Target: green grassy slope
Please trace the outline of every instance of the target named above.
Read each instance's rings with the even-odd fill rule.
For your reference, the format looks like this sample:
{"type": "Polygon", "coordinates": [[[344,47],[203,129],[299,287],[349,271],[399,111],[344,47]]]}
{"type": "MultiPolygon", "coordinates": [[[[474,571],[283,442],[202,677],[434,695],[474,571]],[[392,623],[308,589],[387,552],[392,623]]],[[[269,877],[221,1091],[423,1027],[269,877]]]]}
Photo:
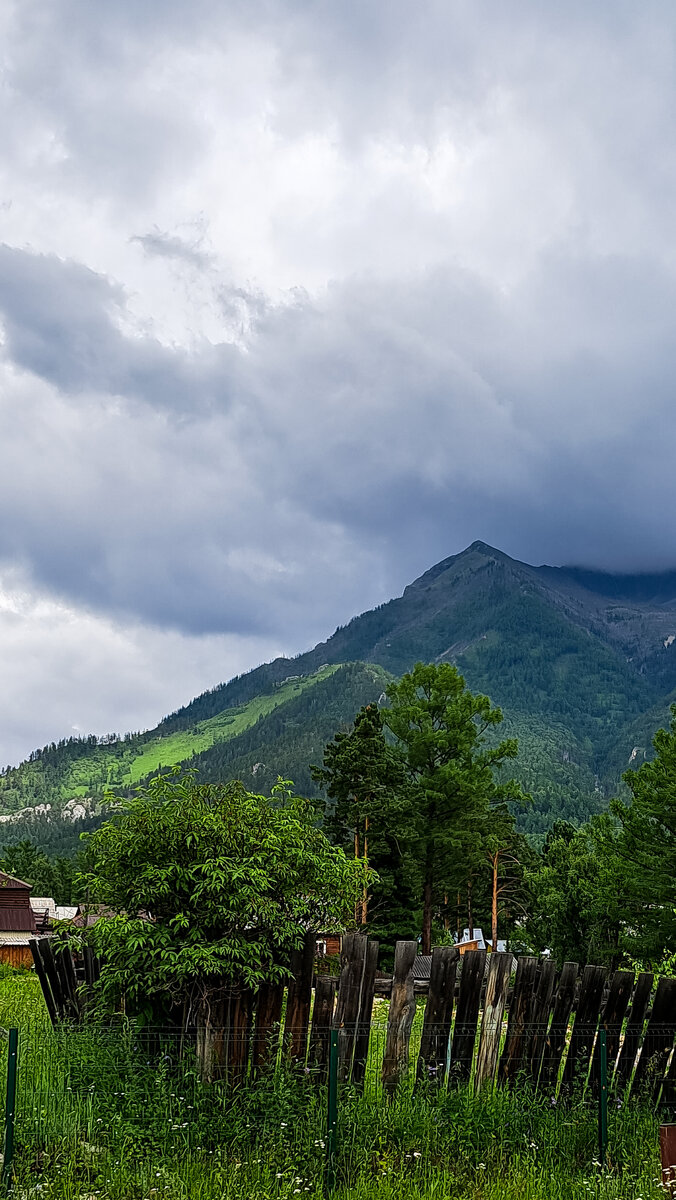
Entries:
{"type": "Polygon", "coordinates": [[[187,729],[129,739],[91,747],[83,754],[73,758],[64,753],[59,763],[58,753],[49,753],[0,777],[0,810],[10,811],[36,803],[56,803],[79,797],[99,796],[109,787],[123,789],[131,787],[160,768],[187,762],[218,744],[235,738],[280,707],[284,707],[308,690],[326,681],[340,668],[332,664],[308,677],[288,679],[266,695],[258,696],[247,703],[226,710],[187,729]]]}

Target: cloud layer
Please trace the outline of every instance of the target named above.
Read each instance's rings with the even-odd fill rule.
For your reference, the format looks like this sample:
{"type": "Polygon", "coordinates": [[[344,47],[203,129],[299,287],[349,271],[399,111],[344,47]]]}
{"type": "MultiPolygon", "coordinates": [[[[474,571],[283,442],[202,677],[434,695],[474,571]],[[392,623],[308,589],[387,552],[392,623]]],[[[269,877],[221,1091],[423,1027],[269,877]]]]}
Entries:
{"type": "Polygon", "coordinates": [[[523,559],[637,569],[673,566],[676,303],[675,15],[662,3],[543,6],[452,2],[251,0],[241,4],[120,2],[102,14],[84,0],[15,2],[0,17],[6,60],[0,131],[0,572],[0,642],[7,678],[0,704],[0,762],[78,727],[102,731],[151,723],[194,693],[275,652],[301,650],[361,609],[385,599],[437,560],[480,537],[523,559]]]}

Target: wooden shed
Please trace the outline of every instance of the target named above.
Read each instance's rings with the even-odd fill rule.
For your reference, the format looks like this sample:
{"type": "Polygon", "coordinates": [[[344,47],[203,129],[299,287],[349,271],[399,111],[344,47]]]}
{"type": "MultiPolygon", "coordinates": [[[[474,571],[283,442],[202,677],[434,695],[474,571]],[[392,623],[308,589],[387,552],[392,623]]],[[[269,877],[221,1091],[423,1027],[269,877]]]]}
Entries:
{"type": "Polygon", "coordinates": [[[15,967],[32,967],[33,961],[28,939],[36,937],[37,929],[35,915],[30,903],[31,885],[0,871],[0,962],[15,967]]]}

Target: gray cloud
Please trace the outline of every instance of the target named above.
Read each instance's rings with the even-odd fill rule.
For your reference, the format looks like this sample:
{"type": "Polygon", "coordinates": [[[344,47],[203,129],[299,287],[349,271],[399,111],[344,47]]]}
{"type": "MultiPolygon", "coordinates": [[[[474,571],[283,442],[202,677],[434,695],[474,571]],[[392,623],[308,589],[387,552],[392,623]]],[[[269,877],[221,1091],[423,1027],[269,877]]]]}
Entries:
{"type": "Polygon", "coordinates": [[[237,654],[224,651],[222,674],[264,645],[299,650],[354,613],[386,598],[435,561],[479,537],[521,558],[631,569],[674,566],[673,483],[676,154],[674,150],[676,16],[662,4],[526,4],[288,2],[117,4],[104,15],[83,0],[17,6],[6,19],[8,79],[0,128],[0,264],[1,390],[0,566],[21,571],[26,588],[109,628],[143,628],[199,648],[203,638],[237,638],[237,654]]]}

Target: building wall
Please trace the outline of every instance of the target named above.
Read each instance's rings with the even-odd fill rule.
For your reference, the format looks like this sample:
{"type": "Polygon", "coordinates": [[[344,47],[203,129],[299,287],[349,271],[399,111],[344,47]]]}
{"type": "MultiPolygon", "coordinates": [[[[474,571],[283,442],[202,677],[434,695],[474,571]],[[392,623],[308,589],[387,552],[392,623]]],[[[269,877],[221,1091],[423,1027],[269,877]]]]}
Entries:
{"type": "Polygon", "coordinates": [[[29,946],[15,945],[0,946],[0,963],[16,968],[33,968],[33,960],[31,951],[29,946]]]}

